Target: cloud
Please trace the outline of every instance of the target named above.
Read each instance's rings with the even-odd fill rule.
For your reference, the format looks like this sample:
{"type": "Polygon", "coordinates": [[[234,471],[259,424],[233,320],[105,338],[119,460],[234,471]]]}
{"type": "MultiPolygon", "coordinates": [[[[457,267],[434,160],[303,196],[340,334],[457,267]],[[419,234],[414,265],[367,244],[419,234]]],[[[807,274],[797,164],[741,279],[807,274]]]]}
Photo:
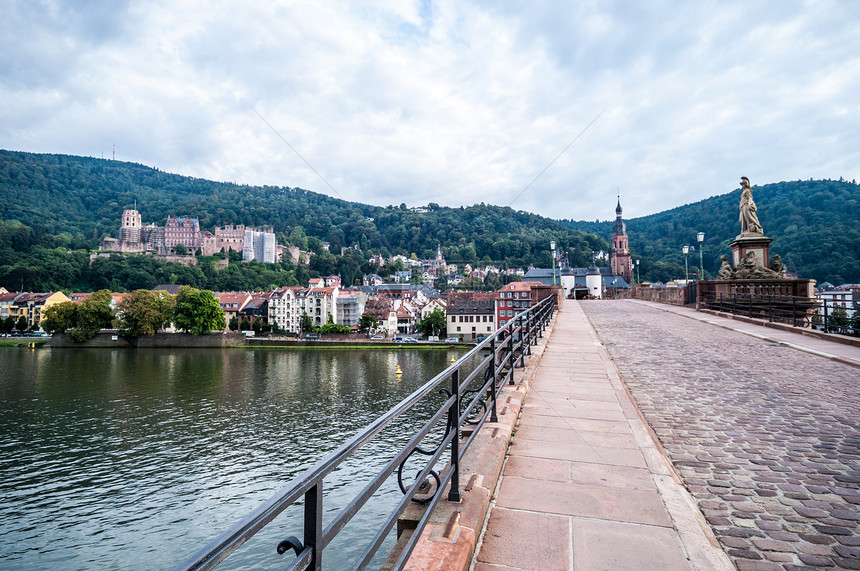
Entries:
{"type": "Polygon", "coordinates": [[[150,2],[140,3],[10,3],[0,41],[0,148],[109,157],[115,144],[117,157],[188,175],[242,183],[297,186],[371,204],[500,204],[559,218],[612,219],[618,191],[627,217],[641,216],[732,190],[743,173],[756,184],[802,178],[857,178],[860,162],[857,91],[860,86],[860,36],[852,2],[660,2],[638,5],[625,2],[540,3],[380,2],[359,5],[332,0],[308,3],[150,2]],[[603,114],[525,193],[521,191],[603,110],[603,114]],[[280,135],[335,189],[331,190],[285,143],[280,135]]]}

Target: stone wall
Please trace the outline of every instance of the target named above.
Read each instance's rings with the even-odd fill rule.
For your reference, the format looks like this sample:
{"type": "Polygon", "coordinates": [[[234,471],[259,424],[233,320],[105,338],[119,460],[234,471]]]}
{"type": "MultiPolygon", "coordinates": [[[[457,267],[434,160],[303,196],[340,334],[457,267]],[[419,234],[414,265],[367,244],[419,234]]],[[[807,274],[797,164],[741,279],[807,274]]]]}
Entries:
{"type": "Polygon", "coordinates": [[[654,302],[675,305],[684,305],[688,303],[686,287],[667,287],[655,288],[639,286],[634,287],[620,292],[615,299],[637,299],[654,302]]]}
{"type": "Polygon", "coordinates": [[[53,335],[47,346],[60,348],[79,347],[91,348],[96,347],[114,348],[121,347],[154,348],[218,348],[241,345],[246,345],[247,341],[243,334],[233,333],[224,334],[218,333],[198,336],[180,333],[162,333],[150,336],[141,336],[136,338],[121,336],[115,333],[102,333],[82,343],[75,342],[68,334],[53,335]]]}

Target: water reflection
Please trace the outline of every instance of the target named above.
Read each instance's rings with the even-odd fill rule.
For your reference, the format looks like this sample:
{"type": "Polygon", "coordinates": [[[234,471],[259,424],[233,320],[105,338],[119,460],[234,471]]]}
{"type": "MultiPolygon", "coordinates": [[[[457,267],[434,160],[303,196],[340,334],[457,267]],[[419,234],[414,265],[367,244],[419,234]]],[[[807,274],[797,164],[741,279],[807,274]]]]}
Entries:
{"type": "MultiPolygon", "coordinates": [[[[48,568],[163,568],[172,566],[270,496],[277,489],[447,366],[454,351],[400,351],[396,352],[245,350],[38,350],[8,349],[0,351],[0,513],[0,567],[7,569],[48,568]],[[394,373],[399,364],[405,374],[399,381],[394,373]]],[[[328,517],[362,486],[403,440],[404,429],[420,422],[414,415],[384,433],[356,459],[326,481],[328,517]]],[[[274,555],[274,547],[285,535],[302,534],[289,513],[283,520],[242,549],[228,567],[283,567],[289,560],[274,555]]],[[[326,566],[354,552],[350,534],[361,534],[361,518],[375,522],[390,509],[381,502],[368,507],[347,530],[326,566]]],[[[389,505],[401,497],[395,481],[386,483],[379,494],[389,505]]]]}

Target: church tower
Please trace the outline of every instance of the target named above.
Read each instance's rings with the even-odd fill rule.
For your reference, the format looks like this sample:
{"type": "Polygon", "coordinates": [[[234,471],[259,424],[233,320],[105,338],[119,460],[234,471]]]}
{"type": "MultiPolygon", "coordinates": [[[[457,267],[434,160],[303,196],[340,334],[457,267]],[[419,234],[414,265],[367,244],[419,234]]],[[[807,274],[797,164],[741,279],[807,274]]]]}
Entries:
{"type": "Polygon", "coordinates": [[[610,264],[613,274],[622,276],[628,284],[633,284],[632,267],[632,262],[628,244],[628,237],[626,231],[626,226],[622,218],[622,210],[619,197],[618,203],[616,209],[616,220],[613,226],[613,234],[611,238],[611,246],[610,264]]]}

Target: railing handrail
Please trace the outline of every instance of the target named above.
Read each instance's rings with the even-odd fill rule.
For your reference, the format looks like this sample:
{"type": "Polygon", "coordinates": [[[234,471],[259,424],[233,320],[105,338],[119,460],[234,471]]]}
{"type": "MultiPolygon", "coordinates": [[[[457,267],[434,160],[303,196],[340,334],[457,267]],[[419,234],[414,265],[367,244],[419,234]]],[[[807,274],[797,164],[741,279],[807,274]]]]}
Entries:
{"type": "MultiPolygon", "coordinates": [[[[423,479],[428,475],[449,442],[452,448],[451,468],[441,481],[431,505],[438,503],[443,487],[453,478],[456,485],[459,461],[471,441],[470,437],[458,451],[459,428],[487,389],[492,386],[493,408],[485,410],[476,428],[476,432],[490,414],[495,419],[495,404],[497,375],[508,365],[507,378],[512,385],[516,360],[524,357],[526,340],[531,345],[536,336],[531,330],[532,317],[537,317],[535,324],[543,328],[555,309],[555,297],[551,296],[520,312],[503,327],[497,330],[456,361],[280,489],[267,500],[176,567],[175,571],[213,568],[289,507],[305,495],[305,539],[301,550],[296,545],[297,556],[290,568],[320,568],[322,551],[332,538],[364,504],[396,465],[395,461],[408,456],[421,441],[438,423],[445,412],[449,413],[449,428],[419,477],[423,479]],[[448,378],[452,378],[451,395],[437,411],[381,471],[335,518],[325,529],[321,528],[322,501],[321,488],[323,479],[361,447],[429,394],[448,378]],[[463,414],[459,414],[459,394],[477,377],[476,372],[489,365],[491,360],[493,364],[493,376],[486,381],[463,414]],[[492,355],[481,361],[461,384],[458,379],[460,368],[489,344],[492,355]],[[315,529],[309,531],[309,504],[317,504],[315,529]],[[498,340],[510,341],[495,346],[498,340]],[[514,359],[514,353],[519,350],[520,354],[514,359]],[[504,359],[498,359],[505,350],[504,359]]],[[[362,567],[375,552],[417,489],[412,489],[401,501],[377,536],[358,567],[362,567]]]]}

